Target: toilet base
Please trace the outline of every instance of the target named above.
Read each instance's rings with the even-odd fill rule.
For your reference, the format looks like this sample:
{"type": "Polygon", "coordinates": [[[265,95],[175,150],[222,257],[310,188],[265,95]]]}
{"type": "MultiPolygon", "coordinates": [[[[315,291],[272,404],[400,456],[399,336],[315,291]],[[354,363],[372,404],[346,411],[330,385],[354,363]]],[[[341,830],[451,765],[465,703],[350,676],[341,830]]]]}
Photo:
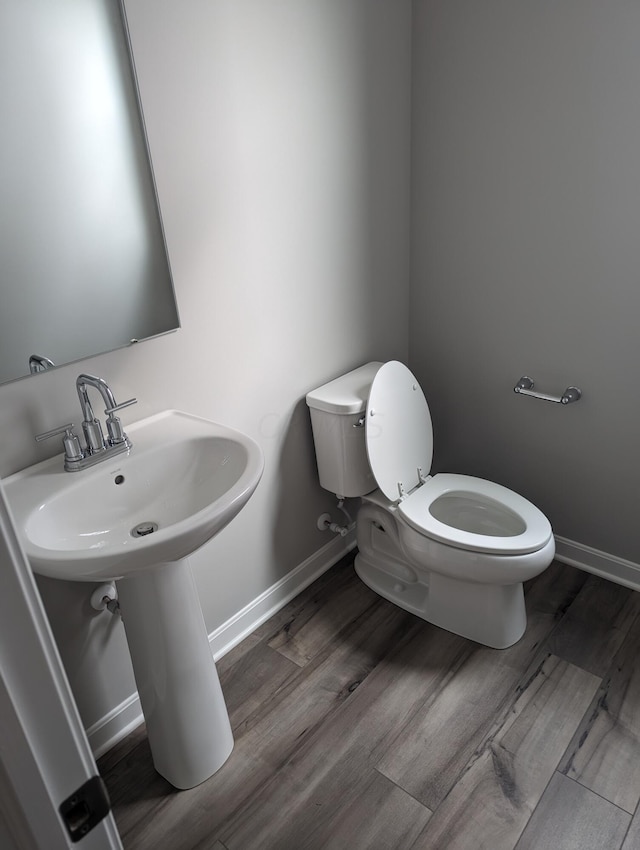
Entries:
{"type": "Polygon", "coordinates": [[[355,570],[363,582],[378,594],[402,608],[439,627],[492,648],[503,649],[515,644],[522,636],[526,628],[526,614],[522,584],[496,585],[462,581],[429,571],[420,576],[417,571],[399,563],[377,564],[361,552],[355,558],[355,570]]]}

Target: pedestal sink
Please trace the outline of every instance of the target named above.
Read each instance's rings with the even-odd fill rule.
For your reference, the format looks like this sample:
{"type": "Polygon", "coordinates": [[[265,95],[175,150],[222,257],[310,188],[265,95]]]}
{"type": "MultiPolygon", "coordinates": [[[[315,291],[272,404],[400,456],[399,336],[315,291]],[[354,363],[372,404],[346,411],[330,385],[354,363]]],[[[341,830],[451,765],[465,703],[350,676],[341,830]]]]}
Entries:
{"type": "Polygon", "coordinates": [[[64,472],[61,456],[44,461],[3,480],[5,491],[33,571],[42,575],[71,581],[115,581],[155,767],[176,788],[190,788],[205,780],[223,765],[233,748],[233,739],[196,589],[187,557],[231,521],[252,495],[263,473],[263,455],[254,440],[232,429],[179,411],[166,411],[128,426],[127,430],[133,444],[131,451],[79,472],[64,472]]]}

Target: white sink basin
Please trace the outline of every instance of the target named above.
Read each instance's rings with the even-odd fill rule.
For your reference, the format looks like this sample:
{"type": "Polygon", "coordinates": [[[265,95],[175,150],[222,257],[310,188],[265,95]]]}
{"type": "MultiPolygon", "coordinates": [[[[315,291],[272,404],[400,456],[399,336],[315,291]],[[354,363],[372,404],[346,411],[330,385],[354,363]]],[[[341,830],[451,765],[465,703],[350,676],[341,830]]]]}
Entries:
{"type": "Polygon", "coordinates": [[[61,454],[22,471],[4,480],[5,491],[33,571],[49,577],[79,581],[116,580],[119,603],[156,770],[178,788],[190,788],[205,780],[222,766],[234,748],[232,732],[197,593],[187,556],[213,537],[241,510],[255,489],[263,472],[263,456],[257,444],[240,432],[178,411],[167,411],[126,427],[133,444],[130,454],[121,454],[78,472],[64,472],[61,454]],[[131,532],[138,527],[147,533],[140,537],[131,532]]]}
{"type": "Polygon", "coordinates": [[[122,578],[155,565],[183,559],[213,537],[240,511],[255,489],[262,475],[263,461],[259,446],[245,435],[215,423],[177,411],[166,411],[126,427],[134,446],[129,455],[120,455],[79,472],[65,473],[60,455],[28,468],[4,480],[6,494],[33,570],[42,575],[65,580],[97,580],[122,578]]]}

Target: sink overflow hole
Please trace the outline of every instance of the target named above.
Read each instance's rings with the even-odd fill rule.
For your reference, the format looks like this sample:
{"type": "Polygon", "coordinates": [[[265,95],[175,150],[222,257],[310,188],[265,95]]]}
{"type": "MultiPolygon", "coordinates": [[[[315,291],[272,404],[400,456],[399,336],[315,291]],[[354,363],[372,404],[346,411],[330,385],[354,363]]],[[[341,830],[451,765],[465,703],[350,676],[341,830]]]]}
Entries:
{"type": "Polygon", "coordinates": [[[131,535],[136,538],[143,537],[148,535],[158,530],[158,524],[153,522],[141,522],[131,530],[131,535]]]}
{"type": "Polygon", "coordinates": [[[115,478],[114,480],[116,485],[118,485],[122,484],[125,480],[124,475],[118,474],[115,478]]]}

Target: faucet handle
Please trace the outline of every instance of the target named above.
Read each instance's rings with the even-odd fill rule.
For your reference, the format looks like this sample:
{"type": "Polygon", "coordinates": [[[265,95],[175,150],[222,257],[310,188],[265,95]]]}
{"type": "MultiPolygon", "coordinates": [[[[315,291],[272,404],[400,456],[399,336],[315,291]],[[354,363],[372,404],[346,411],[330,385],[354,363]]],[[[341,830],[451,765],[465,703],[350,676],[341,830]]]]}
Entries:
{"type": "Polygon", "coordinates": [[[137,398],[132,398],[110,408],[105,409],[104,412],[106,415],[110,416],[114,413],[122,409],[137,403],[137,398]]]}
{"type": "Polygon", "coordinates": [[[124,444],[131,446],[131,442],[124,431],[122,425],[121,420],[113,414],[122,409],[137,403],[137,398],[132,398],[120,404],[115,405],[109,408],[105,409],[105,413],[108,417],[106,421],[108,434],[108,443],[112,446],[118,446],[124,444]]]}
{"type": "Polygon", "coordinates": [[[69,423],[53,429],[35,436],[35,440],[38,442],[64,433],[63,441],[65,456],[65,461],[72,460],[77,460],[83,457],[81,446],[77,435],[73,432],[74,424],[69,423]]]}
{"type": "Polygon", "coordinates": [[[74,423],[69,423],[64,425],[42,433],[35,436],[35,441],[39,442],[57,435],[65,433],[68,437],[73,435],[72,429],[74,428],[74,423]]]}

